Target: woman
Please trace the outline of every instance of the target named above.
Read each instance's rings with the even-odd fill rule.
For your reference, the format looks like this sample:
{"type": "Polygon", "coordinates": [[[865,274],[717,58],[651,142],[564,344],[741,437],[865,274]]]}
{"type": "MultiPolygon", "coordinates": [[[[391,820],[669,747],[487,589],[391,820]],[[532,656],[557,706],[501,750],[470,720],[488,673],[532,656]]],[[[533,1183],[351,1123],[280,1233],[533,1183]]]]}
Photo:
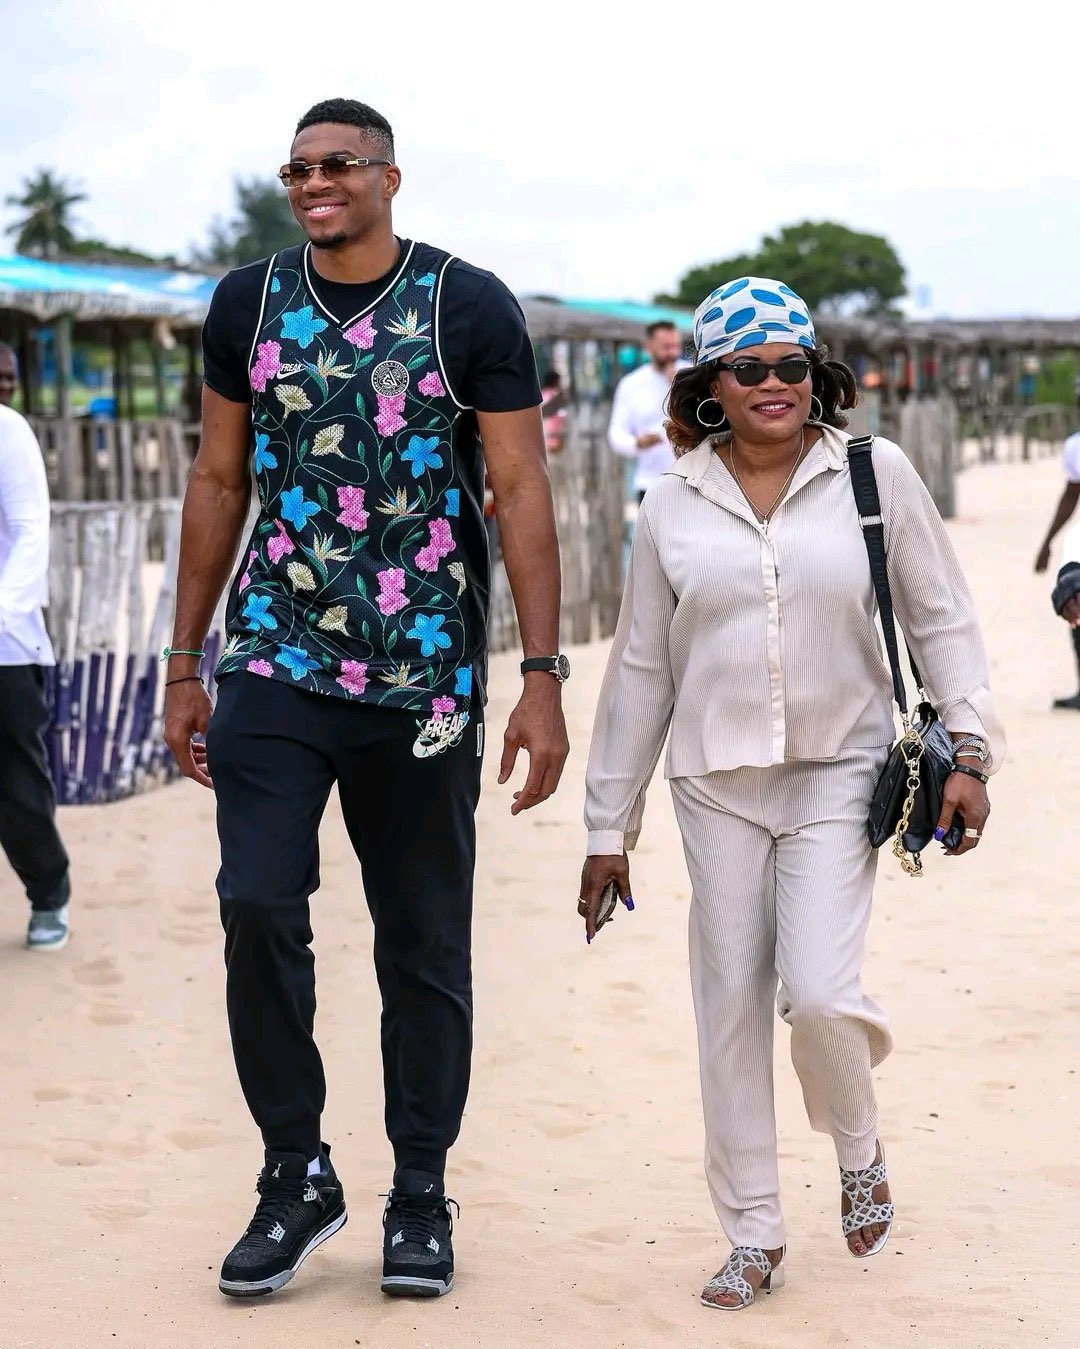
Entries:
{"type": "MultiPolygon", "coordinates": [[[[844,411],[857,403],[854,375],[817,346],[810,313],[793,290],[771,279],[742,278],[711,293],[695,314],[696,364],[673,381],[667,430],[680,458],[647,495],[640,512],[622,609],[599,704],[587,777],[588,846],[578,910],[592,939],[602,889],[612,880],[630,908],[627,850],[637,841],[646,787],[671,724],[667,768],[692,885],[690,952],[706,1131],[706,1170],[714,1204],[733,1251],[701,1297],[710,1308],[740,1309],[782,1282],[785,1236],[779,1203],[772,1077],[772,1000],[791,1029],[791,1049],[812,1128],[832,1134],[841,1171],[842,1233],[856,1258],[876,1253],[886,1241],[894,1213],[880,1144],[871,1071],[892,1048],[884,1013],[862,990],[860,974],[876,861],[865,832],[869,801],[894,737],[890,679],[876,636],[874,592],[847,466],[844,411]]],[[[879,438],[874,445],[895,611],[954,747],[956,762],[983,769],[1002,758],[1005,744],[987,692],[987,664],[970,595],[932,500],[901,449],[879,438]]],[[[982,778],[955,771],[947,780],[944,822],[960,811],[968,827],[956,856],[975,848],[990,810],[982,778]]]]}

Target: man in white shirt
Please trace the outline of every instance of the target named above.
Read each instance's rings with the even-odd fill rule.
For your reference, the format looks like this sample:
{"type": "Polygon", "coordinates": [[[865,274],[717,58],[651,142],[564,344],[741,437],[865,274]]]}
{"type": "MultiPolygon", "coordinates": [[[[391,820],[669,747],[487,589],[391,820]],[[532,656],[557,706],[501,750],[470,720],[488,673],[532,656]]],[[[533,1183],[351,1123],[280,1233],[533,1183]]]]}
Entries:
{"type": "Polygon", "coordinates": [[[622,378],[616,390],[608,432],[609,445],[617,454],[637,461],[634,483],[639,502],[649,488],[674,462],[674,454],[664,431],[666,400],[676,372],[688,364],[681,357],[683,344],[675,325],[667,321],[659,321],[647,326],[645,346],[651,360],[622,378]]]}
{"type": "MultiPolygon", "coordinates": [[[[1047,533],[1038,553],[1035,570],[1040,574],[1044,573],[1049,565],[1052,544],[1055,537],[1072,520],[1080,495],[1080,432],[1076,432],[1065,440],[1063,451],[1063,466],[1066,483],[1047,533]]],[[[1071,572],[1073,567],[1080,563],[1080,525],[1074,525],[1065,535],[1062,556],[1062,573],[1058,579],[1060,589],[1066,571],[1071,572]]],[[[1056,699],[1052,704],[1055,709],[1080,711],[1080,692],[1073,696],[1056,699]]],[[[1080,628],[1072,626],[1071,634],[1080,675],[1080,628]]]]}
{"type": "Polygon", "coordinates": [[[55,950],[65,945],[68,935],[69,861],[55,823],[55,793],[48,766],[44,736],[51,721],[45,698],[45,667],[55,664],[41,609],[47,601],[49,534],[49,502],[45,469],[38,443],[27,421],[8,406],[17,376],[12,349],[0,345],[0,844],[32,904],[26,944],[33,950],[55,950]]]}

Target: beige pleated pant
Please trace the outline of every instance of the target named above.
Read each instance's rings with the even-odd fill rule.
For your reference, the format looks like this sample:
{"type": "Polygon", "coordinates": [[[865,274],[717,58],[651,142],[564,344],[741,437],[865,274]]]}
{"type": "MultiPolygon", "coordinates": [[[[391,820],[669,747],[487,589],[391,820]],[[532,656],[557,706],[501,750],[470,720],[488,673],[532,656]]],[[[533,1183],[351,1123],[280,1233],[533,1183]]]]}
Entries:
{"type": "Polygon", "coordinates": [[[877,859],[865,836],[868,805],[888,749],[854,750],[833,761],[797,761],[763,769],[745,768],[670,781],[693,890],[689,932],[691,977],[697,1024],[706,1140],[705,1167],[713,1201],[725,1233],[733,1244],[777,1248],[785,1242],[779,1191],[773,1083],[773,1004],[791,1028],[791,1051],[812,1128],[832,1135],[841,1167],[862,1168],[871,1164],[878,1129],[871,1070],[892,1048],[883,1011],[863,993],[860,975],[877,859]]]}

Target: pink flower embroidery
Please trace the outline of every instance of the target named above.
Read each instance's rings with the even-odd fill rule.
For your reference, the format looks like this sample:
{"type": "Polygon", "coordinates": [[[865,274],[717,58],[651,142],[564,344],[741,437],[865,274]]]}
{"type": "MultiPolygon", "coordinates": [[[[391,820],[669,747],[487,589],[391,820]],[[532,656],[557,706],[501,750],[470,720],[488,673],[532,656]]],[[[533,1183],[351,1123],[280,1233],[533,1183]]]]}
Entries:
{"type": "Polygon", "coordinates": [[[425,396],[442,397],[446,395],[446,390],[442,383],[439,375],[436,371],[432,371],[419,380],[417,387],[419,392],[425,396]]]}
{"type": "Polygon", "coordinates": [[[264,392],[268,380],[279,374],[281,346],[276,340],[258,344],[256,360],[250,372],[250,380],[253,391],[264,392]]]}
{"type": "Polygon", "coordinates": [[[251,550],[245,569],[238,584],[238,593],[243,591],[250,583],[250,568],[257,556],[257,550],[251,550]]]}
{"type": "Polygon", "coordinates": [[[267,550],[272,562],[276,564],[282,557],[295,551],[294,544],[286,532],[284,525],[276,519],[274,523],[279,532],[278,536],[270,538],[267,543],[267,550]]]}
{"type": "Polygon", "coordinates": [[[363,350],[370,350],[374,344],[376,333],[370,316],[366,316],[345,330],[343,334],[346,340],[363,350]]]}
{"type": "Polygon", "coordinates": [[[266,677],[272,677],[272,667],[269,661],[259,659],[249,661],[246,668],[247,672],[266,677]]]}
{"type": "Polygon", "coordinates": [[[375,422],[380,435],[385,437],[393,434],[406,426],[406,422],[402,415],[405,404],[405,393],[389,396],[377,394],[378,412],[375,422]]]}
{"type": "Polygon", "coordinates": [[[440,518],[429,522],[429,543],[418,551],[415,558],[416,564],[422,571],[433,572],[437,570],[440,560],[453,551],[456,546],[452,536],[448,520],[440,518]]]}
{"type": "Polygon", "coordinates": [[[407,602],[404,592],[405,573],[403,569],[391,568],[376,573],[380,588],[376,602],[382,614],[386,616],[397,612],[406,606],[407,602]]]}
{"type": "Polygon", "coordinates": [[[336,682],[349,693],[358,696],[365,691],[367,684],[367,663],[347,660],[341,663],[341,673],[336,682]]]}
{"type": "Polygon", "coordinates": [[[441,719],[444,715],[448,715],[454,712],[456,707],[455,699],[450,697],[438,697],[433,700],[433,714],[436,719],[441,719]]]}
{"type": "Polygon", "coordinates": [[[340,512],[336,518],[338,522],[355,531],[362,531],[367,528],[369,516],[364,507],[365,489],[351,486],[338,486],[337,495],[340,512]]]}

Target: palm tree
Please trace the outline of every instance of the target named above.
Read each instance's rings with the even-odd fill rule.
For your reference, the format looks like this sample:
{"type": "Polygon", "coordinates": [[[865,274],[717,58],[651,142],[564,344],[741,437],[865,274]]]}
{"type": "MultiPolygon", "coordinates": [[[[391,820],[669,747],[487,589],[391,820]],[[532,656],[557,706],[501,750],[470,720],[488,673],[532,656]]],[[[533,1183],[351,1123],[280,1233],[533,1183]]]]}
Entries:
{"type": "Polygon", "coordinates": [[[20,209],[27,214],[6,228],[7,233],[16,235],[16,251],[24,255],[53,258],[74,247],[76,240],[72,227],[71,208],[86,199],[85,195],[47,169],[39,169],[35,175],[23,181],[22,196],[8,196],[6,204],[20,209]]]}

